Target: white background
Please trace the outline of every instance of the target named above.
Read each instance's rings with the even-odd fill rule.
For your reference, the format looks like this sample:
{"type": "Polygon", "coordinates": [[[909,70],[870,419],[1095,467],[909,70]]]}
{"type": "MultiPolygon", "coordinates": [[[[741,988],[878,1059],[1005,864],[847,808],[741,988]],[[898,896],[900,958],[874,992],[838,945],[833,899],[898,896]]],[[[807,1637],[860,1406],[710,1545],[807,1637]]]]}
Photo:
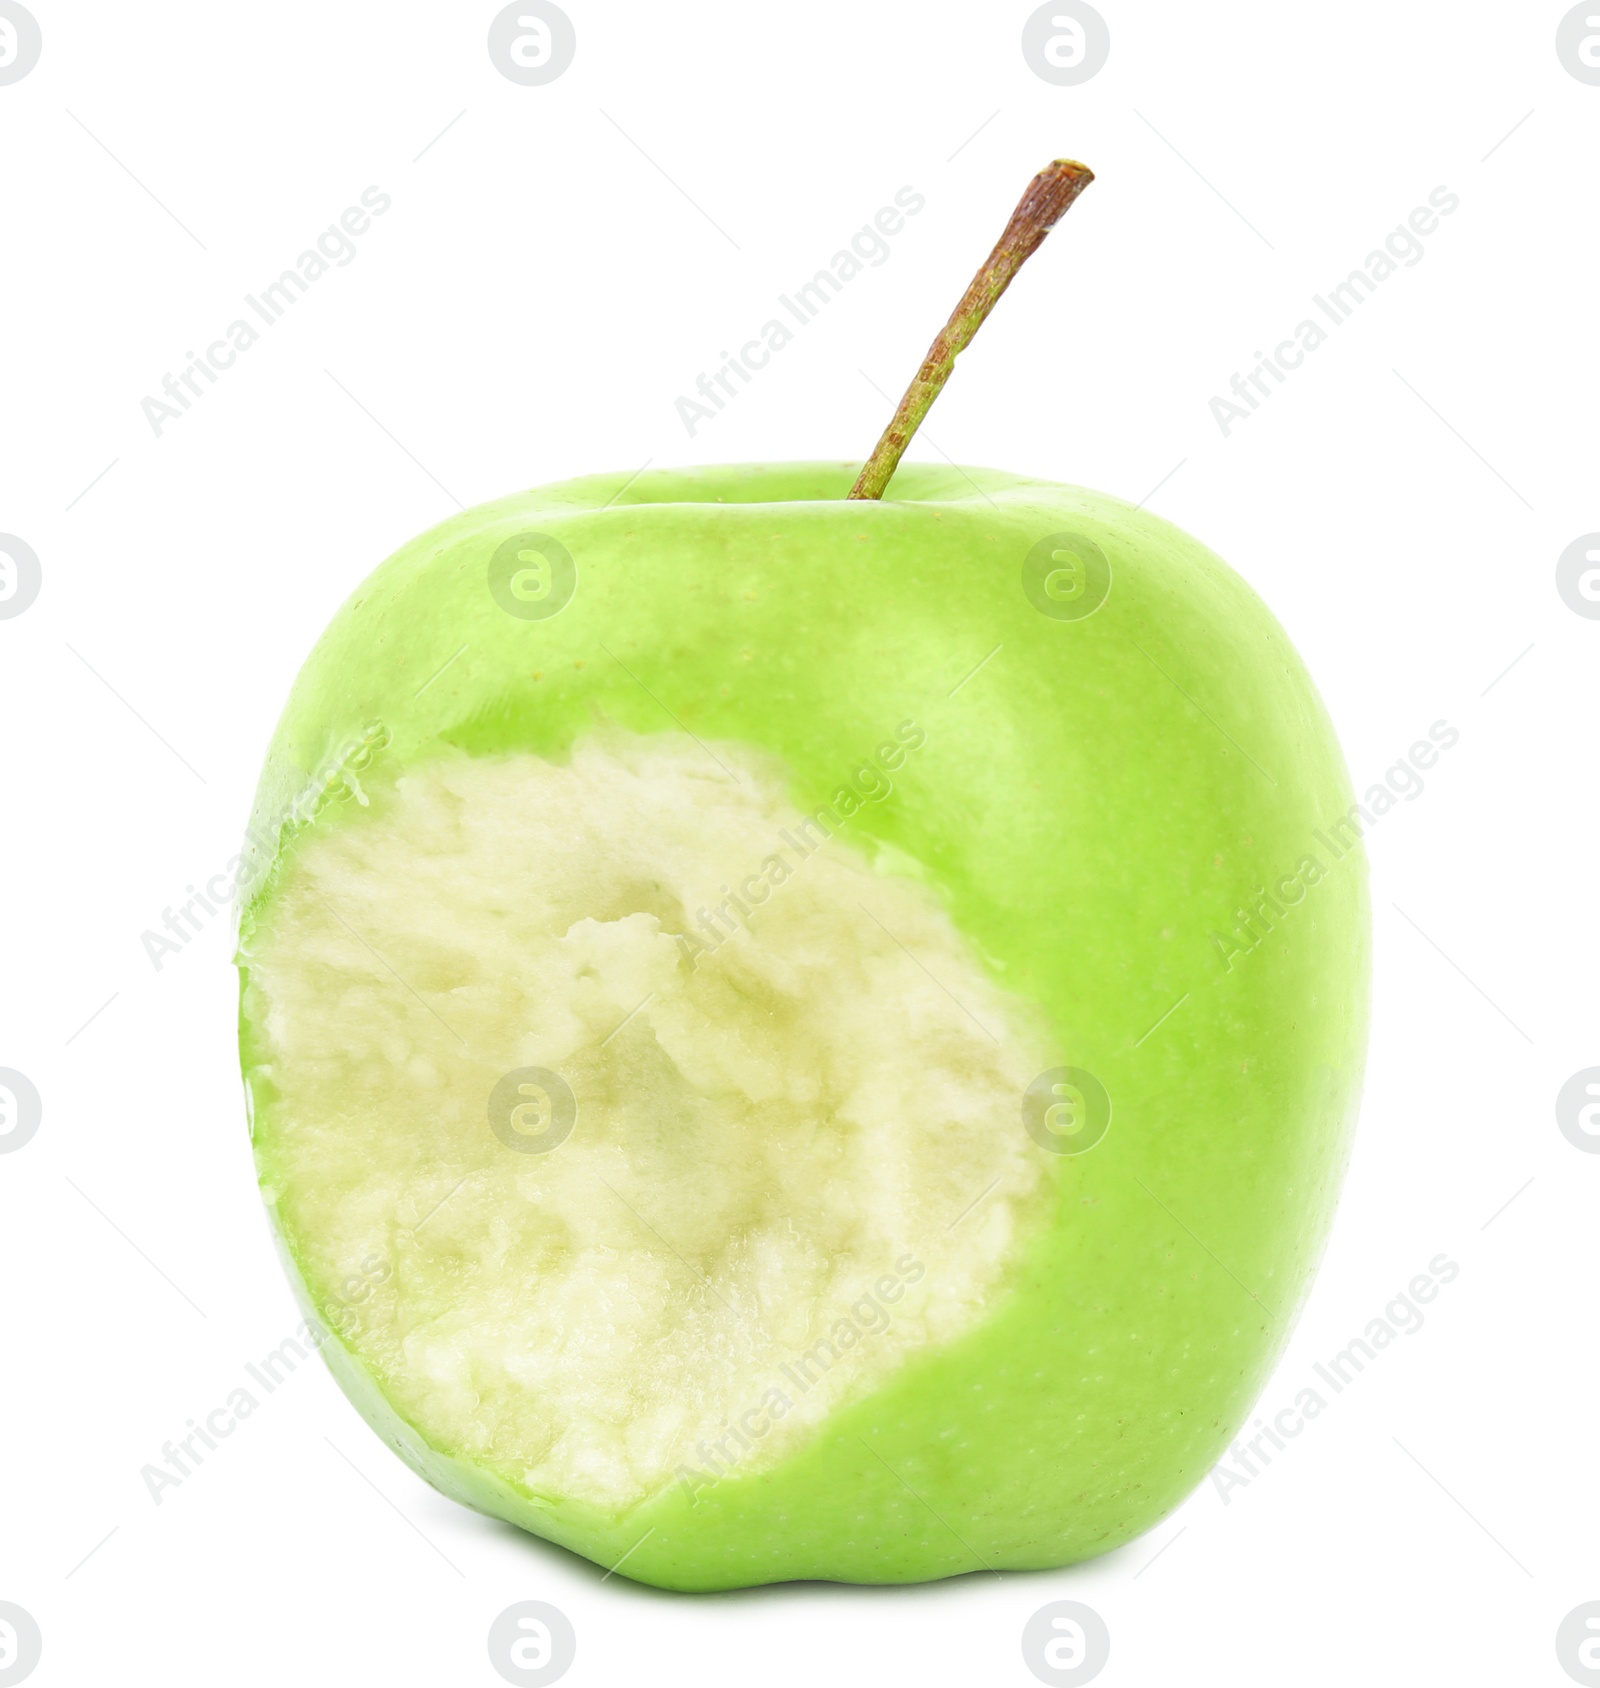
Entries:
{"type": "Polygon", "coordinates": [[[1599,1590],[1593,1331],[1600,1164],[1556,1131],[1556,1090],[1599,1058],[1594,867],[1598,623],[1571,612],[1553,585],[1557,554],[1599,524],[1594,180],[1600,92],[1565,72],[1553,47],[1562,6],[1104,2],[1110,62],[1082,87],[1051,87],[1022,60],[1023,5],[569,3],[579,51],[559,81],[525,89],[497,74],[484,45],[493,4],[142,6],[37,0],[44,56],[0,101],[6,239],[0,521],[43,560],[38,602],[0,627],[5,823],[0,833],[0,1064],[25,1071],[45,1098],[41,1131],[0,1165],[5,1453],[0,1589],[44,1630],[37,1683],[492,1683],[485,1632],[512,1600],[551,1600],[578,1629],[573,1683],[1029,1683],[1018,1636],[1047,1600],[1089,1602],[1113,1636],[1104,1684],[1560,1683],[1555,1626],[1599,1590]],[[599,1572],[437,1497],[377,1443],[318,1364],[301,1370],[158,1508],[139,1473],[296,1324],[253,1185],[235,1063],[227,920],[155,971],[140,936],[234,854],[267,738],[299,663],[340,600],[388,552],[456,507],[571,474],[661,464],[864,454],[898,391],[1034,169],[1066,152],[1099,176],[1014,288],[936,409],[924,456],[1003,466],[1143,499],[1225,555],[1275,608],[1319,681],[1363,790],[1443,717],[1461,741],[1371,835],[1377,966],[1370,1075],[1350,1180],[1321,1278],[1264,1407],[1282,1407],[1441,1250],[1461,1267],[1426,1316],[1226,1506],[1210,1482],[1149,1536],[1086,1566],[889,1592],[803,1585],[717,1597],[665,1596],[599,1572]],[[927,208],[725,412],[689,438],[673,404],[907,184],[927,208]],[[158,439],[139,404],[373,183],[394,206],[264,339],[158,439]],[[1461,206],[1259,412],[1224,438],[1207,405],[1441,184],[1461,206]]]}

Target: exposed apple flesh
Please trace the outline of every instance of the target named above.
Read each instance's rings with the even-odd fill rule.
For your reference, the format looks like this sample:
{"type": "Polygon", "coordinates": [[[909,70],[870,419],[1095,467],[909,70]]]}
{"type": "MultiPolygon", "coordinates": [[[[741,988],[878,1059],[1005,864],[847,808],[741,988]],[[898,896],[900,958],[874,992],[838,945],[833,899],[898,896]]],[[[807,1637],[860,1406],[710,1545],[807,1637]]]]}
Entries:
{"type": "Polygon", "coordinates": [[[500,1466],[533,1492],[623,1511],[698,1468],[741,1415],[762,1420],[762,1466],[799,1446],[829,1414],[894,1375],[910,1353],[949,1342],[980,1320],[1021,1238],[1045,1218],[1046,1155],[1019,1127],[1018,1096],[1053,1060],[1036,1011],[995,987],[927,886],[876,872],[865,855],[792,807],[777,774],[728,744],[714,754],[680,733],[646,738],[614,732],[581,739],[564,766],[527,754],[440,757],[372,793],[369,808],[302,846],[253,940],[247,1013],[261,1024],[276,1091],[263,1182],[319,1301],[353,1281],[362,1295],[339,1324],[404,1416],[465,1457],[500,1466]],[[532,1069],[547,1078],[485,1120],[503,1076],[532,1069]]]}

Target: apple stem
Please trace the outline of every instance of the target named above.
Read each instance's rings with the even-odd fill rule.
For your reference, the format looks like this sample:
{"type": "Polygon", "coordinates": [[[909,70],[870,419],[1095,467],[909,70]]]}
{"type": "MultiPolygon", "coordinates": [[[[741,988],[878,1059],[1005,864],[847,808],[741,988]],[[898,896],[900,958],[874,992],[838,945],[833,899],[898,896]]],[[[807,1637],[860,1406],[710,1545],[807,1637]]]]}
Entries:
{"type": "Polygon", "coordinates": [[[881,499],[909,443],[952,372],[957,355],[965,349],[1026,260],[1094,177],[1085,164],[1058,158],[1032,179],[990,255],[979,269],[945,326],[940,330],[848,495],[850,499],[881,499]]]}

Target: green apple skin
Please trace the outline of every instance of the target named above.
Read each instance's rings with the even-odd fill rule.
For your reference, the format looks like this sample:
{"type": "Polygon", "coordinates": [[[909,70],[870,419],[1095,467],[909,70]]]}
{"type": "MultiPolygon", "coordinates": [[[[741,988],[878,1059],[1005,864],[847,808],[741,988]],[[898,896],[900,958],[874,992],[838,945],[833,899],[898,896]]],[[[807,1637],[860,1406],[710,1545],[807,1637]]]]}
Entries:
{"type": "MultiPolygon", "coordinates": [[[[898,1584],[984,1569],[1060,1567],[1124,1545],[1181,1503],[1238,1433],[1287,1340],[1324,1245],[1346,1161],[1364,1057],[1370,919],[1361,847],[1332,829],[1354,802],[1339,747],[1314,686],[1270,611],[1218,557],[1158,517],[1105,495],[986,470],[903,465],[883,502],[845,501],[855,465],[819,463],[600,475],[519,494],[455,515],[391,556],[341,609],[302,670],[270,749],[252,826],[239,962],[247,985],[251,926],[274,895],[274,869],[374,773],[408,767],[444,747],[559,755],[597,720],[759,745],[785,759],[799,808],[816,807],[909,716],[928,740],[849,826],[921,863],[962,931],[1002,984],[1043,1006],[1071,1064],[1096,1074],[1113,1100],[1109,1133],[1086,1154],[1051,1156],[1055,1217],[1031,1236],[999,1301],[963,1339],[915,1359],[770,1469],[755,1457],[693,1493],[677,1482],[622,1517],[535,1496],[424,1441],[335,1334],[334,1287],[303,1280],[292,1235],[279,1240],[326,1359],[355,1405],[410,1466],[444,1493],[649,1584],[705,1591],[798,1578],[898,1584]],[[488,589],[489,560],[506,538],[531,530],[558,538],[577,565],[572,600],[547,620],[508,615],[488,589]],[[1042,614],[1022,588],[1023,562],[1044,535],[1084,535],[1111,561],[1111,591],[1095,613],[1074,621],[1042,614]]],[[[273,1087],[241,1015],[242,1058],[258,1159],[271,1169],[273,1087]]]]}

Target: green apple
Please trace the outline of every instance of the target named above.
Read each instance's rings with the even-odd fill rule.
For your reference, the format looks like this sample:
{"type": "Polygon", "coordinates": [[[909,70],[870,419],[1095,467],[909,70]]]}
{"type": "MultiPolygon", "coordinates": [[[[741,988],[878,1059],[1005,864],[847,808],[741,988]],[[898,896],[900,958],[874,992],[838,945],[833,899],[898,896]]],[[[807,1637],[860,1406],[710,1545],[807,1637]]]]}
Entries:
{"type": "Polygon", "coordinates": [[[388,559],[341,610],[304,666],[270,750],[255,813],[240,938],[242,1056],[261,1186],[314,1338],[358,1410],[435,1487],[644,1582],[691,1590],[812,1577],[876,1583],[1069,1563],[1122,1545],[1180,1502],[1237,1434],[1287,1337],[1323,1246],[1345,1160],[1364,1047],[1368,915],[1361,849],[1332,831],[1353,802],[1337,743],[1314,687],[1270,611],[1219,558],[1153,514],[1100,494],[988,470],[902,466],[887,497],[849,497],[855,464],[817,463],[602,475],[516,495],[451,518],[388,559]]]}

